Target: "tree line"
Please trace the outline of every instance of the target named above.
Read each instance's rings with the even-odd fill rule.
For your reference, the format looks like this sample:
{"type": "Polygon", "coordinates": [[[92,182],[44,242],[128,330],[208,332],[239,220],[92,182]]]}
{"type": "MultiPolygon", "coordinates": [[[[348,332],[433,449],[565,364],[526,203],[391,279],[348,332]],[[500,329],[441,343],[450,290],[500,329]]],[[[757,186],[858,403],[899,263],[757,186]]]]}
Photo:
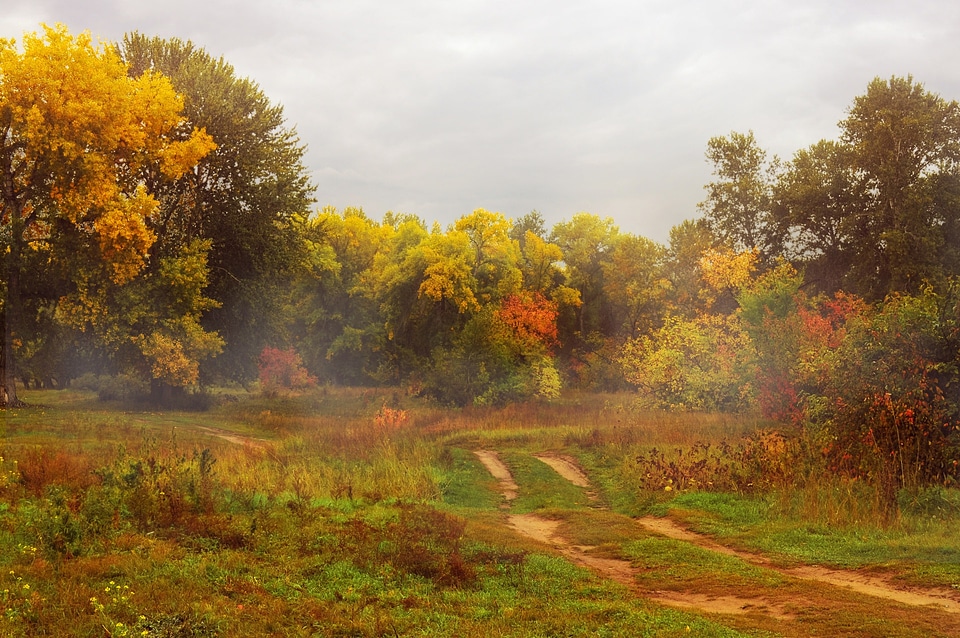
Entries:
{"type": "Polygon", "coordinates": [[[190,42],[131,34],[118,44],[99,45],[58,25],[0,46],[0,194],[4,253],[2,375],[7,404],[17,405],[17,384],[63,388],[85,373],[139,380],[155,401],[168,399],[220,382],[252,383],[264,369],[297,368],[283,378],[309,383],[400,385],[449,405],[481,405],[557,397],[564,386],[603,391],[635,389],[641,401],[655,407],[752,412],[817,429],[838,470],[890,455],[901,461],[890,485],[956,476],[960,290],[960,106],[928,91],[911,77],[874,80],[852,103],[835,140],[822,140],[784,160],[768,156],[750,131],[709,139],[705,156],[715,169],[698,217],[674,226],[665,245],[619,229],[613,220],[583,211],[549,228],[536,210],[517,219],[479,208],[445,227],[412,214],[388,212],[378,221],[358,208],[315,208],[315,191],[303,162],[305,145],[257,85],[190,42]]]}
{"type": "Polygon", "coordinates": [[[818,141],[786,160],[768,156],[750,131],[709,139],[705,156],[715,169],[697,218],[675,225],[665,245],[619,229],[613,220],[582,211],[550,228],[536,211],[515,219],[477,208],[446,227],[407,213],[388,212],[377,221],[358,208],[315,208],[315,191],[303,162],[305,145],[257,85],[190,42],[129,34],[121,43],[100,45],[57,26],[0,43],[0,238],[4,248],[1,375],[6,405],[18,405],[17,384],[64,388],[84,374],[118,378],[160,402],[195,393],[206,384],[263,380],[265,385],[393,384],[452,406],[556,398],[564,386],[600,391],[635,389],[642,404],[662,408],[753,412],[800,428],[836,472],[872,478],[890,500],[901,486],[956,483],[960,458],[960,169],[960,105],[930,92],[910,77],[877,78],[852,103],[835,139],[818,141]]]}

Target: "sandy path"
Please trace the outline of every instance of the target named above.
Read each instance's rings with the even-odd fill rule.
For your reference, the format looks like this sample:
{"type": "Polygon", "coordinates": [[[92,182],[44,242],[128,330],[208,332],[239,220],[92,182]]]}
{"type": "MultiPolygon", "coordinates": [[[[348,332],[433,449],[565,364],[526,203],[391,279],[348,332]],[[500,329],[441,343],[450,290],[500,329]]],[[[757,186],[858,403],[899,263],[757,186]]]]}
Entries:
{"type": "Polygon", "coordinates": [[[495,451],[485,450],[477,450],[473,452],[479,459],[493,477],[499,481],[501,493],[507,501],[513,500],[517,497],[519,488],[512,476],[509,470],[499,457],[495,451]]]}
{"type": "MultiPolygon", "coordinates": [[[[573,545],[558,534],[559,522],[530,514],[508,516],[508,525],[522,534],[552,547],[573,562],[632,589],[643,597],[663,604],[715,613],[734,614],[761,613],[782,619],[793,617],[777,604],[757,599],[745,599],[732,596],[710,596],[692,593],[640,591],[636,584],[634,569],[629,561],[598,556],[590,553],[591,547],[573,545]]],[[[504,497],[508,501],[515,499],[519,488],[508,469],[496,452],[488,450],[478,450],[473,452],[494,478],[498,480],[504,497]]],[[[590,487],[589,480],[572,458],[549,454],[543,454],[536,457],[552,467],[563,477],[581,487],[590,487]]]]}
{"type": "Polygon", "coordinates": [[[572,457],[564,455],[559,455],[550,453],[536,454],[535,457],[549,466],[553,469],[562,477],[571,483],[582,488],[589,488],[591,485],[587,476],[572,457]]]}
{"type": "Polygon", "coordinates": [[[785,575],[801,579],[817,581],[851,589],[860,593],[916,606],[934,605],[952,613],[960,613],[960,602],[955,593],[948,590],[927,589],[922,591],[901,589],[882,578],[851,571],[845,571],[816,566],[805,566],[789,568],[774,567],[767,557],[722,546],[705,536],[686,530],[668,519],[648,517],[638,519],[639,524],[650,531],[672,538],[694,544],[705,549],[737,557],[745,561],[774,570],[785,575]]]}
{"type": "Polygon", "coordinates": [[[636,571],[629,561],[598,556],[590,553],[593,547],[572,545],[558,534],[559,522],[528,514],[508,516],[508,526],[527,536],[550,546],[574,563],[587,568],[604,577],[629,587],[639,596],[666,605],[714,613],[742,615],[752,613],[759,613],[779,619],[794,619],[781,605],[759,598],[741,598],[734,596],[715,596],[689,592],[655,591],[642,590],[638,588],[635,579],[636,571]]]}
{"type": "MultiPolygon", "coordinates": [[[[782,619],[793,618],[781,605],[762,599],[745,599],[732,596],[718,597],[686,592],[639,591],[634,580],[635,571],[629,561],[599,557],[589,553],[593,548],[572,545],[558,534],[559,522],[529,514],[508,516],[508,524],[518,532],[553,547],[573,562],[632,588],[645,597],[666,604],[717,613],[740,614],[756,612],[782,619]]],[[[956,593],[946,590],[906,590],[896,587],[885,579],[856,572],[838,570],[815,566],[784,568],[773,566],[769,558],[722,545],[703,535],[692,532],[665,518],[643,517],[636,522],[649,531],[696,545],[704,549],[736,557],[747,562],[771,569],[790,577],[848,588],[856,592],[913,606],[933,606],[951,613],[960,613],[960,602],[956,593]]],[[[519,488],[495,451],[483,450],[474,452],[499,483],[506,500],[514,499],[519,488]]],[[[589,479],[572,457],[544,453],[536,456],[563,477],[579,487],[590,488],[589,479]]]]}

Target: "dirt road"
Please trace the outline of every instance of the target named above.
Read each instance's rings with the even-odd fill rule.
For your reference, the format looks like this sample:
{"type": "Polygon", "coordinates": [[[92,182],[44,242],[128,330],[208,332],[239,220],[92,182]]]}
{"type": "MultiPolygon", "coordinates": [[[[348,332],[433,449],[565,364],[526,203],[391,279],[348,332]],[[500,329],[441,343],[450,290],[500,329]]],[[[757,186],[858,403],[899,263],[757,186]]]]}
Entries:
{"type": "MultiPolygon", "coordinates": [[[[778,621],[802,620],[804,624],[786,632],[790,635],[804,635],[809,630],[810,614],[803,610],[815,609],[814,616],[828,617],[854,605],[861,609],[883,609],[898,618],[902,616],[921,618],[928,622],[936,616],[943,619],[933,623],[948,636],[960,630],[960,594],[947,590],[905,590],[878,576],[811,565],[787,568],[775,566],[768,557],[735,549],[721,544],[708,537],[686,529],[669,519],[646,517],[637,520],[638,526],[645,531],[695,545],[709,551],[731,556],[798,581],[799,595],[772,591],[770,596],[741,597],[730,591],[722,594],[688,591],[653,591],[641,588],[637,580],[638,570],[630,561],[597,555],[593,547],[575,545],[558,532],[562,522],[531,514],[508,514],[506,522],[510,528],[555,550],[574,563],[590,569],[599,575],[629,587],[639,596],[663,604],[702,612],[742,616],[764,617],[778,621]],[[847,595],[832,594],[834,587],[870,597],[858,603],[849,603],[847,595]],[[890,607],[889,602],[909,606],[901,612],[890,607]],[[831,611],[830,604],[838,606],[831,611]]],[[[586,474],[573,457],[550,453],[535,455],[568,481],[588,491],[593,500],[597,497],[586,474]]],[[[499,482],[507,504],[516,498],[520,488],[497,453],[489,449],[474,452],[482,463],[499,482]]]]}

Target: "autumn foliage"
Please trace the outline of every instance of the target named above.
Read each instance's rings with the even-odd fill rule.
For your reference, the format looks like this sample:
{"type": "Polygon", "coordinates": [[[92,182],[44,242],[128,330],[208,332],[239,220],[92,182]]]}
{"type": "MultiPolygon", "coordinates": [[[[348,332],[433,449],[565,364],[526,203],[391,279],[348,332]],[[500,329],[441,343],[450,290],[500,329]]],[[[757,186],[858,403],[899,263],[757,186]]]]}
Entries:
{"type": "Polygon", "coordinates": [[[293,348],[282,350],[276,348],[267,347],[260,354],[258,366],[261,389],[268,394],[276,394],[282,390],[301,390],[315,385],[317,381],[315,377],[311,376],[303,366],[301,358],[293,348]]]}
{"type": "Polygon", "coordinates": [[[502,301],[496,315],[498,320],[510,330],[521,350],[528,352],[540,352],[547,351],[558,344],[557,315],[557,304],[545,298],[541,293],[535,291],[511,295],[502,301]]]}
{"type": "Polygon", "coordinates": [[[0,40],[0,176],[4,185],[0,198],[7,261],[5,271],[6,295],[4,307],[6,336],[3,348],[6,390],[15,404],[15,344],[23,340],[21,280],[24,259],[64,278],[62,300],[71,306],[74,323],[96,326],[111,311],[106,306],[106,288],[128,284],[143,271],[156,235],[147,225],[158,204],[142,176],[148,170],[176,179],[216,146],[204,131],[183,129],[182,100],[165,77],[151,73],[132,78],[113,47],[95,44],[88,33],[73,37],[63,26],[45,27],[42,35],[26,34],[19,49],[12,40],[0,40]]]}
{"type": "MultiPolygon", "coordinates": [[[[313,188],[301,163],[304,147],[253,83],[235,78],[232,68],[186,43],[131,36],[122,49],[57,26],[0,43],[0,245],[4,249],[2,381],[11,404],[16,404],[17,375],[32,384],[89,371],[134,374],[166,389],[222,380],[252,381],[257,373],[265,393],[304,389],[318,383],[403,385],[442,404],[483,405],[557,398],[563,386],[605,391],[632,389],[645,407],[754,414],[790,429],[822,469],[878,486],[887,505],[904,488],[957,484],[960,458],[960,204],[960,105],[929,93],[909,77],[873,81],[841,124],[841,140],[816,143],[786,163],[767,158],[751,131],[710,139],[706,149],[715,171],[698,219],[673,228],[668,246],[620,230],[611,219],[581,211],[549,228],[536,210],[516,220],[480,207],[444,227],[410,214],[387,213],[377,222],[358,208],[309,210],[313,188]]],[[[377,427],[392,429],[400,416],[382,411],[377,427]]]]}

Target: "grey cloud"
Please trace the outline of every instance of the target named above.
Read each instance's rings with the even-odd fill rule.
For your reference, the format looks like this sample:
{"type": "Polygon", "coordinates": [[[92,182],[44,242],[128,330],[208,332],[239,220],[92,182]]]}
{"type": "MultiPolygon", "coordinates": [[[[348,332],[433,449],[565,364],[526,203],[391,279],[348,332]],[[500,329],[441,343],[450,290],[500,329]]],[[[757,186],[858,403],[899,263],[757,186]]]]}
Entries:
{"type": "Polygon", "coordinates": [[[127,30],[192,40],[214,55],[222,55],[280,104],[306,144],[320,203],[362,206],[375,217],[388,210],[411,212],[447,223],[481,205],[517,217],[537,207],[552,224],[582,209],[614,218],[621,228],[664,241],[671,226],[694,215],[710,170],[702,157],[708,137],[753,128],[761,145],[784,157],[822,138],[834,138],[846,108],[873,77],[910,74],[947,98],[960,97],[960,74],[953,63],[960,51],[960,6],[949,0],[865,2],[853,1],[579,1],[283,0],[273,2],[164,0],[151,3],[51,0],[13,1],[0,21],[6,35],[13,36],[40,21],[57,22],[117,41],[127,30]]]}

